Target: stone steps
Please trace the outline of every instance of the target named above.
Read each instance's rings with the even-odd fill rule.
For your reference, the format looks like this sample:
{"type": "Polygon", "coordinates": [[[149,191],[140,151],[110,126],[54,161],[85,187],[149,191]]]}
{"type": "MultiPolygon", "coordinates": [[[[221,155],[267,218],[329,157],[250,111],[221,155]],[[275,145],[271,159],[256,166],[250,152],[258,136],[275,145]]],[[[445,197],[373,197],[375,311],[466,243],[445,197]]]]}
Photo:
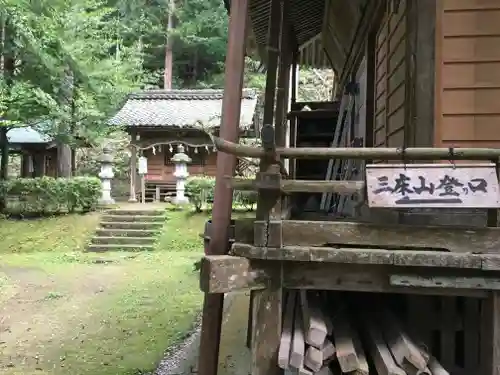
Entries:
{"type": "Polygon", "coordinates": [[[90,244],[87,249],[88,252],[98,252],[121,251],[137,252],[141,251],[154,251],[154,245],[149,245],[127,244],[90,244]]]}
{"type": "Polygon", "coordinates": [[[104,221],[100,223],[101,228],[114,229],[145,229],[149,230],[154,229],[159,229],[163,227],[164,223],[162,222],[124,222],[116,221],[112,222],[104,221]]]}
{"type": "Polygon", "coordinates": [[[161,231],[158,229],[118,229],[98,228],[95,234],[99,237],[136,237],[134,238],[141,237],[154,237],[161,231]]]}
{"type": "Polygon", "coordinates": [[[155,237],[128,237],[100,236],[96,236],[91,240],[92,244],[125,244],[136,245],[134,244],[145,245],[154,244],[155,240],[155,237]]]}
{"type": "Polygon", "coordinates": [[[138,208],[140,209],[114,209],[105,212],[91,242],[87,248],[88,252],[127,251],[150,251],[154,250],[156,238],[161,232],[165,224],[166,218],[164,210],[151,210],[138,208]]]}
{"type": "Polygon", "coordinates": [[[102,221],[111,222],[139,222],[143,223],[150,222],[159,222],[163,223],[165,220],[165,216],[161,215],[125,215],[107,214],[102,217],[102,221]]]}

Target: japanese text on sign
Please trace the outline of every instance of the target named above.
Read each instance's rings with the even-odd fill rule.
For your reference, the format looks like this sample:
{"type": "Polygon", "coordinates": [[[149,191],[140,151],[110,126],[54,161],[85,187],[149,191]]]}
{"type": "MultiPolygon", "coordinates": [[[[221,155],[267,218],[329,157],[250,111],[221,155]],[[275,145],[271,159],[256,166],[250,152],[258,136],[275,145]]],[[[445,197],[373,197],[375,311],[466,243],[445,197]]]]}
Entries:
{"type": "Polygon", "coordinates": [[[409,166],[382,166],[373,166],[367,169],[367,177],[368,195],[370,206],[389,207],[448,207],[452,206],[465,207],[496,207],[498,203],[498,183],[494,167],[488,168],[481,165],[474,167],[454,167],[443,165],[421,165],[417,167],[409,166]]]}

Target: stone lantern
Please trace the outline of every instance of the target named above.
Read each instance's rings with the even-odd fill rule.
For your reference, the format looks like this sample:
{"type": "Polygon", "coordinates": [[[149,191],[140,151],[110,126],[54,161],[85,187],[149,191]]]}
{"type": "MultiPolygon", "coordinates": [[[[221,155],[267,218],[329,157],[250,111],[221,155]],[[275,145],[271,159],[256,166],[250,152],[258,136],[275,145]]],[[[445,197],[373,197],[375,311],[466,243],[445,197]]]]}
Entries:
{"type": "Polygon", "coordinates": [[[173,201],[174,204],[185,204],[190,203],[188,199],[185,195],[185,182],[189,174],[187,169],[187,165],[191,162],[191,158],[186,154],[184,152],[184,148],[181,144],[177,148],[177,153],[173,156],[171,160],[175,165],[174,177],[176,178],[176,195],[173,201]]]}
{"type": "Polygon", "coordinates": [[[101,191],[101,197],[98,204],[106,205],[115,203],[114,199],[111,196],[111,181],[114,177],[113,166],[113,157],[111,154],[111,149],[106,146],[103,149],[103,153],[99,160],[101,164],[101,170],[98,176],[101,180],[102,184],[101,191]]]}

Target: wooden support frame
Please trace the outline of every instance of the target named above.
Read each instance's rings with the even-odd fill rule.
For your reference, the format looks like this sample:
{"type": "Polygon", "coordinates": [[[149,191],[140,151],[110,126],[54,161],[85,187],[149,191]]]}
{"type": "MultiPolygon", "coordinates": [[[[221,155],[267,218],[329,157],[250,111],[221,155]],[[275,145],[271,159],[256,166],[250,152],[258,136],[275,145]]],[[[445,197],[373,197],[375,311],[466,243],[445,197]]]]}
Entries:
{"type": "MultiPolygon", "coordinates": [[[[481,253],[500,254],[500,228],[479,228],[431,226],[396,225],[379,225],[363,223],[291,220],[277,221],[266,233],[273,241],[268,246],[272,247],[295,246],[311,246],[346,245],[362,247],[387,248],[441,250],[460,253],[477,254],[481,253]]],[[[263,228],[268,226],[266,222],[256,221],[254,225],[255,243],[259,247],[263,240],[260,236],[264,232],[263,228]]]]}
{"type": "Polygon", "coordinates": [[[492,285],[496,285],[495,289],[500,289],[500,278],[496,276],[486,276],[478,270],[457,270],[441,268],[430,269],[425,267],[395,267],[388,265],[381,265],[370,267],[358,264],[336,264],[320,262],[271,262],[226,255],[224,256],[206,256],[202,262],[202,279],[200,284],[205,293],[226,293],[247,290],[266,290],[272,284],[277,282],[276,278],[280,277],[282,288],[387,293],[405,293],[412,294],[469,296],[481,298],[487,298],[492,285]],[[405,277],[409,282],[399,286],[396,277],[405,277]],[[442,287],[442,282],[446,282],[447,289],[442,287]],[[423,278],[427,280],[426,284],[421,282],[423,278]]]}

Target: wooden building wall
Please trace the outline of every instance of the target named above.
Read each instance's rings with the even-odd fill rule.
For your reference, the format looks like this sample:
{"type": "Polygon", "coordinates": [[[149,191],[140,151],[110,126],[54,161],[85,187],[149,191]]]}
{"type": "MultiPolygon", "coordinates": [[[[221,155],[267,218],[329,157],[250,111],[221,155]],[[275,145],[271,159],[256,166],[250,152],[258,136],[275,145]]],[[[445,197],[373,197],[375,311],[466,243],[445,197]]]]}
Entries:
{"type": "MultiPolygon", "coordinates": [[[[164,145],[159,152],[158,149],[154,155],[151,149],[145,150],[144,153],[148,160],[148,171],[147,180],[175,181],[175,177],[173,175],[175,168],[174,164],[169,161],[174,154],[167,151],[164,145]]],[[[196,175],[215,176],[216,170],[216,153],[210,150],[208,153],[204,148],[200,148],[197,155],[194,154],[192,150],[187,153],[194,161],[188,166],[188,172],[192,175],[196,175]]]]}
{"type": "Polygon", "coordinates": [[[374,77],[375,81],[374,90],[373,147],[401,147],[405,145],[405,125],[407,112],[410,108],[406,93],[411,84],[408,80],[407,70],[411,68],[407,62],[408,34],[409,36],[406,13],[408,4],[406,0],[402,0],[398,8],[393,10],[389,8],[389,1],[383,17],[376,31],[375,44],[375,72],[374,77]]]}
{"type": "Polygon", "coordinates": [[[500,0],[436,0],[436,19],[436,103],[435,147],[500,147],[500,0]]]}

